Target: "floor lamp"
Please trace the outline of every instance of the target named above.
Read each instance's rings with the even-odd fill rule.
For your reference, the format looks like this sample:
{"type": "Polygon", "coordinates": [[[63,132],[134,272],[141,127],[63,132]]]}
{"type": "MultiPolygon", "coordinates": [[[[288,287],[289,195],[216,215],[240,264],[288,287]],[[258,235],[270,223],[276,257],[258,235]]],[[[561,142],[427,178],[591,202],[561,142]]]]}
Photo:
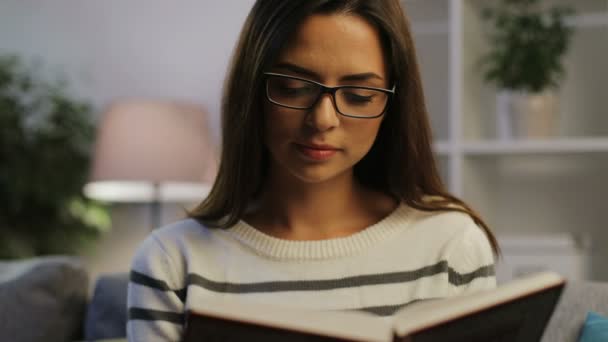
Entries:
{"type": "Polygon", "coordinates": [[[206,196],[214,179],[217,168],[217,156],[211,140],[207,124],[207,113],[196,106],[166,101],[129,101],[114,104],[103,113],[97,131],[95,152],[91,172],[90,181],[83,190],[87,196],[103,201],[112,202],[150,203],[150,224],[154,229],[162,225],[162,203],[198,202],[206,196]]]}

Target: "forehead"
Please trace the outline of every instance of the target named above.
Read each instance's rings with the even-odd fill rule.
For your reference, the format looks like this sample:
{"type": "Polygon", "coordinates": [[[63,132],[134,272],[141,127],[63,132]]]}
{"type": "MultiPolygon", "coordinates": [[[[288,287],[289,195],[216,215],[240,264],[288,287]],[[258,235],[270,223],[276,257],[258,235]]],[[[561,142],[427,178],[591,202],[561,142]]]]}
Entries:
{"type": "Polygon", "coordinates": [[[314,71],[318,74],[328,78],[338,77],[344,75],[365,72],[373,72],[383,76],[386,75],[385,55],[378,30],[366,20],[360,16],[348,14],[316,14],[308,17],[303,21],[280,54],[278,60],[280,62],[290,62],[314,71]]]}

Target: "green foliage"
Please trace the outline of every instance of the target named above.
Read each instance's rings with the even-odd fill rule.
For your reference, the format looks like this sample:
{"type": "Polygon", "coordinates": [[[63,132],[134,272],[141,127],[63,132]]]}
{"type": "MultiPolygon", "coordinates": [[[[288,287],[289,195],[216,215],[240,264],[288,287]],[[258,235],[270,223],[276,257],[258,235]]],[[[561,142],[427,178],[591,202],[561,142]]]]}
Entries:
{"type": "Polygon", "coordinates": [[[485,81],[495,82],[500,88],[538,92],[548,88],[557,87],[564,74],[562,58],[568,48],[573,29],[565,25],[565,17],[574,13],[573,9],[569,7],[561,7],[543,8],[537,0],[502,0],[499,6],[483,8],[482,17],[486,22],[491,22],[495,28],[488,34],[491,47],[491,51],[481,58],[485,81]]]}
{"type": "Polygon", "coordinates": [[[106,207],[84,197],[82,190],[87,178],[92,144],[94,137],[94,126],[91,120],[91,108],[88,104],[70,98],[61,84],[52,84],[39,80],[15,56],[0,56],[0,258],[20,258],[46,254],[75,253],[85,247],[109,227],[109,218],[106,207]]]}

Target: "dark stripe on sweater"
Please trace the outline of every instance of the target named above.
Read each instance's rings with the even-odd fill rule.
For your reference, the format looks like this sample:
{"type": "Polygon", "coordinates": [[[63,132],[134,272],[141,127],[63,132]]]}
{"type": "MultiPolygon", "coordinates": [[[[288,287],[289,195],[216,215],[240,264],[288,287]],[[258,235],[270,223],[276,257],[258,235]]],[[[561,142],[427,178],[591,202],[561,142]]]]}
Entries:
{"type": "MultiPolygon", "coordinates": [[[[362,286],[392,284],[409,282],[447,272],[449,282],[456,286],[466,285],[475,279],[494,275],[494,266],[490,265],[481,267],[473,272],[462,274],[449,267],[447,261],[440,261],[434,265],[428,266],[412,271],[396,272],[356,276],[336,279],[320,280],[278,281],[247,283],[216,282],[196,274],[189,274],[187,278],[187,287],[191,285],[201,287],[211,292],[241,294],[298,291],[318,291],[357,287],[362,286]]],[[[162,289],[155,282],[151,281],[152,287],[162,289]]],[[[142,282],[137,282],[142,285],[147,285],[142,282]]],[[[185,290],[178,290],[183,292],[185,295],[185,290]]]]}
{"type": "Polygon", "coordinates": [[[184,324],[185,318],[184,314],[172,312],[154,310],[139,308],[129,308],[128,315],[128,320],[134,320],[157,321],[165,321],[178,324],[184,324]]]}
{"type": "Polygon", "coordinates": [[[187,287],[180,289],[175,290],[171,289],[165,281],[156,279],[148,276],[142,273],[137,272],[132,270],[130,273],[130,281],[136,284],[141,285],[159,290],[166,292],[174,292],[183,303],[185,303],[187,287]]]}
{"type": "Polygon", "coordinates": [[[449,281],[452,285],[458,286],[465,285],[473,281],[474,279],[483,277],[494,276],[495,272],[494,265],[483,266],[474,271],[469,273],[461,274],[457,272],[450,267],[448,275],[449,281]]]}
{"type": "Polygon", "coordinates": [[[419,299],[415,300],[402,304],[382,306],[368,307],[352,310],[355,311],[361,311],[371,313],[380,316],[388,316],[392,315],[399,310],[414,303],[425,301],[440,299],[442,298],[427,298],[423,299],[419,299]]]}
{"type": "Polygon", "coordinates": [[[379,316],[390,316],[400,309],[408,305],[409,304],[403,304],[399,305],[395,305],[383,306],[371,307],[363,308],[355,310],[353,311],[361,311],[370,313],[379,316]]]}
{"type": "Polygon", "coordinates": [[[402,308],[408,305],[409,304],[402,304],[400,305],[393,305],[383,306],[369,307],[353,310],[354,311],[361,311],[370,313],[379,316],[388,316],[392,315],[397,311],[402,308]]]}
{"type": "Polygon", "coordinates": [[[364,286],[403,283],[412,281],[442,273],[448,273],[448,280],[454,285],[458,286],[467,284],[479,277],[486,277],[494,274],[494,270],[493,265],[482,267],[470,273],[461,274],[449,267],[446,261],[441,261],[434,265],[421,268],[413,271],[397,272],[369,275],[363,275],[337,279],[321,280],[295,281],[278,281],[251,283],[240,283],[218,282],[213,281],[196,274],[190,274],[187,281],[188,285],[192,285],[199,286],[209,291],[223,293],[261,293],[295,291],[319,291],[364,286]]]}
{"type": "Polygon", "coordinates": [[[275,292],[298,291],[317,291],[373,285],[389,284],[406,282],[415,280],[447,271],[447,262],[443,261],[434,265],[421,268],[417,270],[411,271],[356,276],[336,279],[318,280],[280,281],[276,281],[252,283],[239,283],[217,282],[208,279],[196,274],[189,274],[187,283],[190,285],[200,286],[210,291],[222,293],[262,293],[275,292]]]}

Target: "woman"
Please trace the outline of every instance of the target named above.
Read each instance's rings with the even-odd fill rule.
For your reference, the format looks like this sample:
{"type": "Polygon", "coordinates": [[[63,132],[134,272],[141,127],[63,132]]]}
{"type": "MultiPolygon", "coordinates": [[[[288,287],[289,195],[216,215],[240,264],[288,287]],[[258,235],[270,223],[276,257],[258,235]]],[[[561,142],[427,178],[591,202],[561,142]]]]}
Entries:
{"type": "Polygon", "coordinates": [[[468,206],[443,190],[432,154],[430,131],[410,29],[398,0],[367,1],[355,0],[258,0],[249,14],[240,37],[227,78],[223,100],[223,147],[219,173],[209,196],[191,214],[191,218],[157,230],[140,247],[133,261],[129,294],[129,315],[128,332],[130,340],[180,339],[185,310],[204,305],[206,298],[224,296],[317,310],[363,310],[386,316],[412,301],[449,296],[495,287],[493,266],[497,243],[488,228],[468,206]]]}

